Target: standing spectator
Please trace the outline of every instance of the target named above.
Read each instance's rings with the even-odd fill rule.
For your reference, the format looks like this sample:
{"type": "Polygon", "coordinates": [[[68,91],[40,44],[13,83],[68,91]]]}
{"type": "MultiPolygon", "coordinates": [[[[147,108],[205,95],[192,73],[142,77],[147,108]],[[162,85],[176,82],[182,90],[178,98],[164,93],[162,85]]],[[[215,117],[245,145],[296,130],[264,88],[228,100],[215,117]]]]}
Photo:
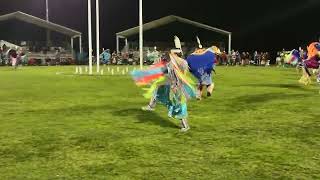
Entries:
{"type": "Polygon", "coordinates": [[[14,69],[16,69],[18,65],[18,55],[16,50],[10,50],[9,55],[12,67],[14,67],[14,69]]]}
{"type": "Polygon", "coordinates": [[[123,65],[128,64],[129,54],[128,52],[122,52],[121,57],[121,61],[122,59],[121,64],[123,65]]]}
{"type": "Polygon", "coordinates": [[[149,49],[147,50],[146,59],[144,63],[150,64],[149,65],[153,63],[152,60],[153,60],[152,55],[153,55],[151,51],[149,49]]]}
{"type": "MultiPolygon", "coordinates": [[[[86,64],[86,63],[88,59],[87,60],[88,54],[87,53],[83,51],[83,48],[82,51],[77,54],[77,60],[76,64],[79,65],[81,65],[86,64]]],[[[57,65],[60,63],[56,60],[55,59],[55,64],[57,65]]]]}
{"type": "Polygon", "coordinates": [[[215,65],[219,65],[222,64],[221,61],[221,56],[220,55],[216,55],[216,60],[215,65]]]}
{"type": "Polygon", "coordinates": [[[245,64],[246,58],[246,53],[244,52],[242,52],[241,57],[241,64],[243,67],[246,63],[245,64]]]}
{"type": "Polygon", "coordinates": [[[234,65],[236,62],[236,57],[237,59],[236,53],[233,49],[231,53],[231,59],[230,57],[231,60],[229,64],[232,65],[234,65]]]}
{"type": "Polygon", "coordinates": [[[60,50],[57,49],[55,55],[55,60],[56,64],[61,64],[61,55],[60,50]]]}
{"type": "Polygon", "coordinates": [[[267,54],[265,53],[261,53],[261,60],[260,65],[264,66],[264,64],[265,66],[267,61],[266,58],[267,54]]]}
{"type": "Polygon", "coordinates": [[[117,55],[116,51],[113,51],[112,56],[112,64],[115,64],[113,65],[117,64],[117,55]]]}
{"type": "Polygon", "coordinates": [[[280,51],[280,56],[282,65],[284,66],[285,65],[284,61],[285,63],[285,55],[286,57],[285,49],[283,49],[281,53],[280,51]]]}
{"type": "Polygon", "coordinates": [[[139,63],[140,61],[139,60],[140,54],[138,50],[134,50],[133,53],[133,65],[137,65],[141,63],[139,63]]]}
{"type": "Polygon", "coordinates": [[[246,65],[249,65],[251,60],[251,56],[249,52],[246,52],[246,65]]]}
{"type": "Polygon", "coordinates": [[[128,63],[131,65],[133,65],[134,61],[134,54],[132,50],[129,51],[129,56],[128,63]]]}
{"type": "Polygon", "coordinates": [[[281,52],[277,52],[276,62],[278,67],[281,67],[282,66],[281,57],[281,52]]]}
{"type": "Polygon", "coordinates": [[[266,58],[266,66],[270,66],[270,60],[271,58],[269,52],[266,52],[266,56],[265,54],[266,58]]]}
{"type": "Polygon", "coordinates": [[[228,59],[227,55],[225,51],[223,51],[223,53],[221,55],[221,61],[223,65],[227,65],[228,61],[227,63],[228,59]]]}
{"type": "Polygon", "coordinates": [[[100,57],[102,60],[103,64],[109,64],[110,62],[111,57],[110,50],[108,49],[104,50],[106,49],[103,49],[103,52],[100,56],[100,57]]]}
{"type": "Polygon", "coordinates": [[[262,53],[258,53],[257,56],[257,66],[260,66],[261,65],[262,57],[263,53],[261,52],[262,53]]]}
{"type": "Polygon", "coordinates": [[[117,65],[121,65],[122,63],[122,54],[120,51],[119,54],[118,52],[116,56],[117,62],[116,63],[117,65]]]}
{"type": "Polygon", "coordinates": [[[154,63],[159,63],[161,59],[160,54],[157,50],[157,48],[155,45],[153,52],[152,52],[154,59],[154,63]]]}
{"type": "Polygon", "coordinates": [[[240,51],[236,51],[236,65],[240,65],[241,57],[240,53],[238,52],[240,51]]]}
{"type": "Polygon", "coordinates": [[[8,50],[6,45],[5,43],[2,47],[2,51],[5,52],[8,50]]]}
{"type": "Polygon", "coordinates": [[[267,61],[271,60],[270,59],[270,55],[267,51],[265,54],[265,56],[267,61]]]}
{"type": "Polygon", "coordinates": [[[24,54],[21,48],[19,48],[17,52],[17,65],[22,64],[22,57],[23,59],[24,54]]]}
{"type": "Polygon", "coordinates": [[[255,65],[258,65],[258,52],[256,50],[254,53],[254,61],[255,65]]]}
{"type": "Polygon", "coordinates": [[[3,51],[2,47],[0,47],[0,65],[3,65],[4,60],[3,51]]]}

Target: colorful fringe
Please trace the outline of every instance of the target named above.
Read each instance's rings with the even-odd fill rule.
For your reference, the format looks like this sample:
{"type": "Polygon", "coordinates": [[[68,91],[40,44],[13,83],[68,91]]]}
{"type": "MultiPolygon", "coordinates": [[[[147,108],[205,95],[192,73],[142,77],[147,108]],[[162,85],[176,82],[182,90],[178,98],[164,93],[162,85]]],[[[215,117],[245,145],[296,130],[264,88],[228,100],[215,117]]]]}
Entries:
{"type": "Polygon", "coordinates": [[[297,65],[299,61],[300,57],[300,55],[299,51],[294,49],[294,50],[291,51],[290,54],[286,55],[284,61],[286,64],[295,65],[297,65]]]}
{"type": "Polygon", "coordinates": [[[159,63],[152,66],[147,69],[143,70],[138,70],[132,71],[132,73],[131,74],[135,82],[138,86],[144,86],[149,84],[164,76],[166,67],[166,65],[163,61],[159,63]]]}
{"type": "Polygon", "coordinates": [[[142,89],[146,91],[143,95],[145,98],[149,99],[153,97],[160,103],[165,105],[168,109],[168,116],[173,117],[178,119],[182,119],[187,118],[187,107],[186,103],[188,99],[196,98],[195,84],[189,72],[189,68],[187,62],[174,54],[170,54],[171,61],[167,63],[159,63],[148,68],[144,70],[136,70],[131,73],[135,82],[139,86],[149,86],[142,89]]]}
{"type": "Polygon", "coordinates": [[[182,96],[186,99],[182,99],[185,101],[196,97],[195,85],[196,85],[194,81],[191,77],[192,77],[190,73],[189,72],[189,68],[187,62],[183,59],[179,57],[174,54],[170,54],[170,58],[171,60],[169,64],[169,65],[173,71],[179,83],[177,89],[180,89],[182,92],[184,96],[182,96]]]}

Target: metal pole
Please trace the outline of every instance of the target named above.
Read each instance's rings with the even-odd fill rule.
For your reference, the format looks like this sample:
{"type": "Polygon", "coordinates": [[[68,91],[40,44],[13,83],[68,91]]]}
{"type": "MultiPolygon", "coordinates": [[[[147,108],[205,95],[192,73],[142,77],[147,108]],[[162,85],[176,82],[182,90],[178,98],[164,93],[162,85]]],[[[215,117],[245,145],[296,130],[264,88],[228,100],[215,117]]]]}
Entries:
{"type": "Polygon", "coordinates": [[[231,45],[232,41],[232,36],[230,32],[229,36],[228,49],[228,53],[231,54],[232,48],[231,50],[232,47],[232,43],[231,45]]]}
{"type": "Polygon", "coordinates": [[[142,70],[143,66],[143,61],[144,63],[143,58],[143,0],[139,0],[139,42],[140,58],[140,67],[142,70]]]}
{"type": "Polygon", "coordinates": [[[118,54],[119,52],[119,36],[116,36],[116,48],[118,54]]]}
{"type": "Polygon", "coordinates": [[[96,54],[97,64],[97,73],[101,72],[100,71],[100,27],[99,12],[99,0],[96,0],[96,40],[97,42],[96,47],[97,45],[96,50],[97,48],[96,52],[97,56],[96,54]]]}
{"type": "Polygon", "coordinates": [[[128,40],[129,39],[125,38],[125,43],[126,51],[128,52],[129,51],[128,40]]]}
{"type": "Polygon", "coordinates": [[[46,21],[49,21],[49,11],[48,4],[48,0],[46,0],[46,21]]]}
{"type": "Polygon", "coordinates": [[[82,52],[82,36],[80,34],[79,39],[79,51],[81,55],[82,52]]]}
{"type": "Polygon", "coordinates": [[[80,62],[82,59],[82,50],[83,52],[82,45],[82,37],[80,34],[79,39],[79,54],[78,58],[79,56],[78,63],[79,61],[77,69],[81,67],[80,66],[81,62],[80,62]]]}
{"type": "Polygon", "coordinates": [[[71,49],[72,57],[74,54],[74,40],[72,36],[71,38],[71,49]]]}
{"type": "MultiPolygon", "coordinates": [[[[46,0],[46,21],[49,22],[49,7],[48,0],[46,0]]],[[[50,46],[50,31],[51,30],[47,29],[46,34],[47,46],[50,46]]]]}
{"type": "Polygon", "coordinates": [[[92,22],[91,17],[91,0],[88,0],[88,35],[89,53],[88,51],[89,55],[89,74],[92,75],[92,27],[91,20],[92,22]]]}

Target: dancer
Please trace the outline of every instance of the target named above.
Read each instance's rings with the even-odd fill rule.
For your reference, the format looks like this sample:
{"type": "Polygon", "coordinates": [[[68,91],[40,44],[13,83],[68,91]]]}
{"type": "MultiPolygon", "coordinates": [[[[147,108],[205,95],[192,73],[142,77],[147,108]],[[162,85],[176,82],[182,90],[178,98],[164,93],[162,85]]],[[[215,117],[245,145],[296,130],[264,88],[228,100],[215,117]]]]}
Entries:
{"type": "Polygon", "coordinates": [[[207,94],[207,98],[211,96],[215,86],[214,82],[212,80],[212,72],[214,71],[216,59],[216,54],[220,54],[221,53],[219,49],[218,48],[214,46],[208,49],[203,49],[199,39],[197,36],[199,47],[194,53],[187,57],[187,61],[190,68],[190,72],[198,79],[197,98],[199,100],[201,100],[202,96],[202,91],[205,86],[206,88],[207,94]]]}
{"type": "MultiPolygon", "coordinates": [[[[160,87],[155,88],[153,94],[153,95],[150,100],[148,105],[147,106],[143,106],[142,109],[144,111],[154,111],[157,103],[157,93],[158,89],[163,85],[160,85],[160,87]]],[[[183,54],[182,47],[180,39],[176,36],[174,36],[174,41],[176,49],[170,51],[174,54],[181,58],[183,57],[183,54]]],[[[159,63],[156,63],[155,66],[157,66],[161,64],[165,64],[165,65],[170,61],[170,57],[161,57],[159,63]]]]}
{"type": "MultiPolygon", "coordinates": [[[[181,52],[180,50],[174,50],[170,52],[169,57],[170,61],[163,61],[157,64],[156,64],[145,70],[137,70],[132,72],[132,75],[137,85],[142,86],[146,85],[150,85],[150,88],[144,90],[148,90],[144,95],[145,98],[151,98],[152,103],[158,102],[164,105],[168,108],[168,116],[176,119],[180,120],[181,124],[181,132],[187,132],[190,128],[187,119],[188,115],[187,110],[187,100],[197,97],[195,91],[193,87],[193,82],[188,74],[188,65],[185,60],[177,56],[178,51],[181,52]]],[[[148,105],[152,107],[152,104],[148,105]]]]}
{"type": "MultiPolygon", "coordinates": [[[[303,63],[303,74],[299,82],[305,85],[307,85],[311,84],[311,77],[312,75],[309,70],[310,69],[318,70],[320,66],[320,43],[318,42],[314,42],[310,44],[307,49],[308,51],[308,58],[303,63]]],[[[320,83],[320,72],[318,72],[317,77],[317,82],[320,83]]]]}
{"type": "MultiPolygon", "coordinates": [[[[157,104],[157,98],[159,98],[158,93],[158,89],[159,89],[163,88],[161,87],[166,85],[162,84],[158,84],[158,86],[155,86],[153,87],[154,89],[152,93],[152,97],[151,97],[148,105],[147,106],[143,106],[141,109],[144,111],[154,111],[157,104]]],[[[154,68],[158,67],[159,68],[167,65],[167,64],[169,60],[169,58],[162,58],[161,61],[153,66],[152,67],[154,68]]],[[[150,95],[149,93],[146,97],[145,95],[146,98],[150,96],[150,95]]]]}

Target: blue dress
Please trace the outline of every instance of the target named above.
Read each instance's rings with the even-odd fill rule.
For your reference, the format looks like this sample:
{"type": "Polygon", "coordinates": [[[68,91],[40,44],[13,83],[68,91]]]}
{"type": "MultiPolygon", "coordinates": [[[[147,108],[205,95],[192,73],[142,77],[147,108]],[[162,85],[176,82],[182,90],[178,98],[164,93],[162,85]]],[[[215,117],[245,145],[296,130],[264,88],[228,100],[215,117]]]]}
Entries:
{"type": "Polygon", "coordinates": [[[208,50],[203,53],[197,54],[198,53],[190,54],[192,55],[188,56],[187,61],[190,68],[190,72],[198,79],[198,84],[201,85],[210,85],[213,83],[212,80],[212,73],[214,66],[216,58],[214,52],[208,50]]]}

